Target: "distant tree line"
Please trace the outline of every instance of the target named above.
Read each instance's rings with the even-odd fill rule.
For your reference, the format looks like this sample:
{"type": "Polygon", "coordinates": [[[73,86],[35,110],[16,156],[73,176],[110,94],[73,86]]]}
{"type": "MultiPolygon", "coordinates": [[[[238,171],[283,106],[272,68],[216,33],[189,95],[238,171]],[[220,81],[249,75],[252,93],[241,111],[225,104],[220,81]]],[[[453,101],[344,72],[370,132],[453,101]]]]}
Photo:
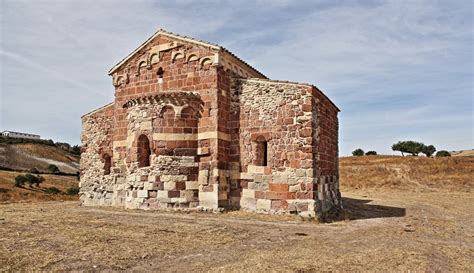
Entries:
{"type": "MultiPolygon", "coordinates": [[[[426,145],[422,142],[410,141],[400,141],[392,145],[392,150],[401,152],[404,157],[405,153],[410,154],[413,156],[417,156],[421,153],[425,154],[427,157],[431,157],[434,155],[437,157],[441,157],[452,156],[447,150],[443,150],[436,152],[436,149],[434,145],[426,145]]],[[[366,152],[359,148],[352,152],[353,156],[377,155],[377,151],[370,151],[366,152]]]]}
{"type": "Polygon", "coordinates": [[[371,155],[377,155],[377,152],[376,151],[372,151],[364,152],[364,150],[363,150],[359,148],[355,150],[352,153],[353,156],[361,156],[368,155],[366,156],[371,155]]]}
{"type": "MultiPolygon", "coordinates": [[[[430,157],[434,155],[436,151],[436,149],[434,145],[425,145],[425,144],[421,142],[411,141],[400,141],[392,145],[392,150],[401,152],[401,153],[403,157],[405,152],[406,153],[410,154],[413,156],[418,156],[418,154],[422,153],[426,155],[428,157],[430,157]]],[[[443,150],[436,152],[436,157],[440,157],[451,156],[451,154],[447,151],[443,150]]]]}
{"type": "Polygon", "coordinates": [[[0,143],[12,144],[25,143],[33,143],[46,145],[50,146],[54,146],[71,153],[76,155],[80,155],[80,147],[79,145],[75,145],[71,146],[70,144],[62,142],[55,142],[51,139],[47,140],[39,139],[32,139],[14,138],[2,136],[0,136],[0,143]]]}

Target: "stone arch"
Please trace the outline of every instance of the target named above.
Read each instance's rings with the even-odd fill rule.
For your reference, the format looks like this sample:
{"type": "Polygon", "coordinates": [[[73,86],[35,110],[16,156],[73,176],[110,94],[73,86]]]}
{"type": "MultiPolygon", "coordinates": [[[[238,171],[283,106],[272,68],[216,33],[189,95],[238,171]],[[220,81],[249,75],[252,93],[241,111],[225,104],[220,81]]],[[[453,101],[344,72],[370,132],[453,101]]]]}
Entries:
{"type": "Polygon", "coordinates": [[[150,65],[156,63],[160,62],[159,61],[159,55],[158,53],[154,53],[150,55],[149,59],[149,63],[150,65]]]}
{"type": "Polygon", "coordinates": [[[199,59],[197,55],[195,54],[190,54],[187,58],[187,62],[196,61],[199,59]]]}
{"type": "Polygon", "coordinates": [[[137,66],[136,75],[140,75],[141,70],[142,68],[147,66],[147,62],[143,60],[144,61],[140,61],[137,66]]]}
{"type": "Polygon", "coordinates": [[[172,58],[172,62],[175,62],[177,59],[184,58],[184,54],[181,52],[174,52],[172,58]]]}
{"type": "Polygon", "coordinates": [[[150,158],[151,152],[150,141],[148,137],[144,134],[143,134],[138,137],[137,142],[137,158],[139,166],[140,167],[145,167],[150,166],[150,158]]]}
{"type": "Polygon", "coordinates": [[[180,116],[183,118],[188,118],[195,117],[195,112],[194,108],[188,105],[185,106],[184,105],[180,112],[180,116]]]}
{"type": "Polygon", "coordinates": [[[176,114],[176,112],[173,105],[169,104],[163,106],[159,113],[159,117],[162,118],[174,118],[176,114]]]}
{"type": "Polygon", "coordinates": [[[202,58],[200,61],[200,64],[201,66],[208,65],[212,64],[212,60],[208,57],[204,57],[206,58],[202,58]]]}

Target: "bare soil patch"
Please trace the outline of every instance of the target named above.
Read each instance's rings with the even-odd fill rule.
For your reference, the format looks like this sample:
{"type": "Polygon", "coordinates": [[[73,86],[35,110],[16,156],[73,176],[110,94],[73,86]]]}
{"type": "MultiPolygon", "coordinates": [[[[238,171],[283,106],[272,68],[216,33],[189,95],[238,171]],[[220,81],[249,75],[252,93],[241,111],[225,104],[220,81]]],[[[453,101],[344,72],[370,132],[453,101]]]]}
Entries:
{"type": "Polygon", "coordinates": [[[352,270],[413,270],[472,271],[474,256],[474,226],[471,206],[474,202],[473,193],[451,192],[412,192],[402,193],[395,191],[376,192],[348,191],[343,193],[348,220],[325,224],[301,221],[296,218],[253,218],[244,213],[230,213],[218,214],[133,211],[79,207],[77,202],[53,202],[13,204],[0,204],[0,270],[111,270],[208,271],[289,271],[352,270]]]}

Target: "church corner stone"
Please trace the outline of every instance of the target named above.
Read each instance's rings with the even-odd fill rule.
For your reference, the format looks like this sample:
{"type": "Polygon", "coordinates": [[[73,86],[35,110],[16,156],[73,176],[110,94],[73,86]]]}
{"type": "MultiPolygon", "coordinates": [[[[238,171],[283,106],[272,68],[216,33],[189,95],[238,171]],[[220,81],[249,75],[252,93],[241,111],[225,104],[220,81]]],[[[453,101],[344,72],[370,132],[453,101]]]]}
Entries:
{"type": "Polygon", "coordinates": [[[189,208],[226,209],[237,209],[268,213],[290,213],[310,217],[318,217],[333,209],[342,207],[339,186],[338,161],[338,108],[314,85],[270,80],[252,67],[221,47],[160,30],[144,44],[110,70],[115,91],[115,101],[82,117],[80,203],[85,206],[111,206],[135,209],[189,208]]]}

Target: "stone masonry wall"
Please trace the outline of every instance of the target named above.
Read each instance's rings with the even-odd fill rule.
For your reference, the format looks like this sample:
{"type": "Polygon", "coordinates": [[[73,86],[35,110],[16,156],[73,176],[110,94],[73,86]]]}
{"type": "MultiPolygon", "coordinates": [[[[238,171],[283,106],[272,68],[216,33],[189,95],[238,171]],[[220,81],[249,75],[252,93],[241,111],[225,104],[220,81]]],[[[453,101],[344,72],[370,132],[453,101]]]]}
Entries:
{"type": "Polygon", "coordinates": [[[315,199],[316,193],[316,182],[313,158],[314,143],[312,122],[313,116],[312,95],[310,86],[272,81],[251,79],[237,79],[233,82],[232,89],[231,117],[233,128],[230,129],[233,142],[231,150],[232,165],[231,169],[232,177],[231,181],[232,189],[231,199],[234,206],[249,210],[300,213],[314,216],[316,207],[315,199]],[[268,162],[266,166],[256,166],[258,138],[266,139],[268,150],[268,162]]]}
{"type": "Polygon", "coordinates": [[[113,175],[104,175],[104,169],[105,161],[103,156],[112,154],[112,141],[113,111],[114,108],[113,103],[99,109],[92,113],[86,115],[82,117],[81,153],[80,167],[81,165],[80,197],[81,203],[85,205],[97,205],[104,203],[107,195],[112,191],[106,187],[113,179],[113,175]]]}
{"type": "Polygon", "coordinates": [[[341,205],[338,178],[338,110],[322,92],[312,85],[240,77],[247,76],[264,77],[255,70],[238,62],[231,54],[201,43],[190,43],[164,35],[154,37],[111,72],[115,89],[115,102],[83,117],[80,196],[82,204],[146,209],[167,208],[189,208],[200,206],[213,209],[227,207],[254,211],[278,213],[294,213],[313,217],[341,205]]]}
{"type": "Polygon", "coordinates": [[[313,114],[312,127],[317,129],[313,131],[313,136],[315,147],[313,166],[317,180],[317,194],[316,198],[319,216],[332,208],[342,206],[341,195],[339,190],[338,153],[338,114],[339,110],[335,106],[320,90],[313,86],[311,91],[313,96],[313,106],[312,110],[313,114]]]}

